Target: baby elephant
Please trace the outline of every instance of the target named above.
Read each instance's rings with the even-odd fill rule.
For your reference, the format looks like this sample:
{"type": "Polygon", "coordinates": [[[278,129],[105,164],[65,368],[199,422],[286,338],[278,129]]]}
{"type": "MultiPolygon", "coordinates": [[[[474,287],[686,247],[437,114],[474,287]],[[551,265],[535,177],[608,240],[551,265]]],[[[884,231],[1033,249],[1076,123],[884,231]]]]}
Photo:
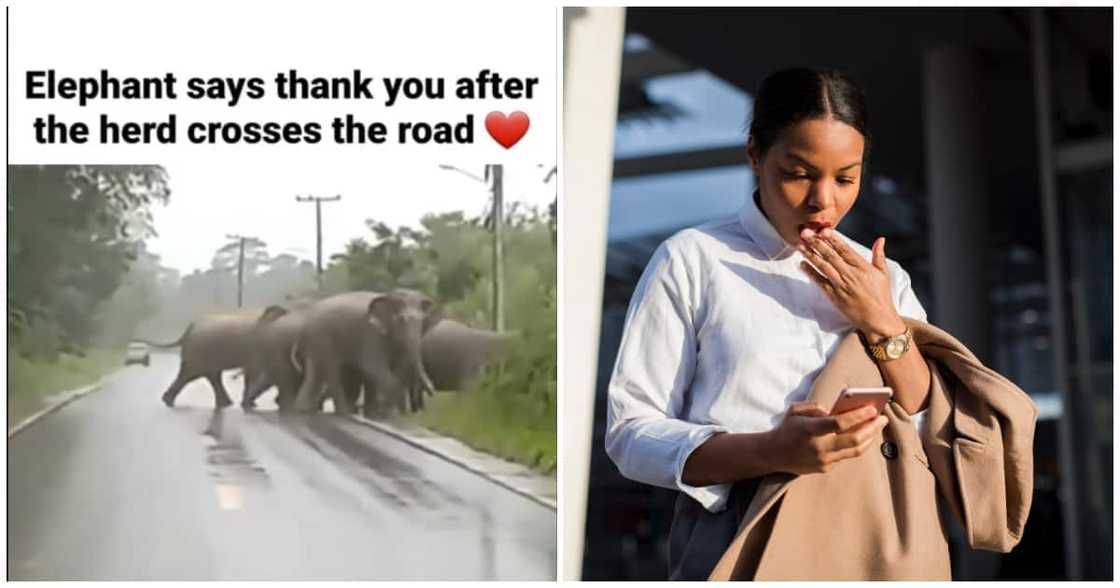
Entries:
{"type": "Polygon", "coordinates": [[[251,337],[245,373],[245,391],[242,402],[242,408],[248,410],[254,408],[260,395],[274,385],[278,388],[277,405],[282,411],[293,407],[304,373],[302,361],[295,346],[302,330],[306,316],[304,312],[313,302],[307,301],[284,306],[274,305],[269,307],[258,317],[251,337]]]}
{"type": "Polygon", "coordinates": [[[247,309],[229,313],[209,315],[192,322],[178,340],[170,343],[157,343],[139,339],[134,339],[154,347],[165,348],[181,347],[181,362],[177,376],[164,393],[161,400],[168,406],[173,406],[178,395],[186,384],[200,377],[207,378],[214,390],[216,407],[221,408],[231,405],[232,401],[224,387],[221,378],[222,372],[227,369],[244,368],[246,362],[249,345],[260,310],[247,309]]]}

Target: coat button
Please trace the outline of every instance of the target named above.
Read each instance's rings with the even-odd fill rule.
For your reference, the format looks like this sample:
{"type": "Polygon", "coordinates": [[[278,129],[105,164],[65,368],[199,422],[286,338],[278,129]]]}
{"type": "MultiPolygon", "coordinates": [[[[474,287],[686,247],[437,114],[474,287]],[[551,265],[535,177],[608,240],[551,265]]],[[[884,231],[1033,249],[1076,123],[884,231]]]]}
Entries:
{"type": "Polygon", "coordinates": [[[881,454],[887,459],[895,459],[898,453],[897,446],[892,442],[886,441],[880,446],[881,454]]]}

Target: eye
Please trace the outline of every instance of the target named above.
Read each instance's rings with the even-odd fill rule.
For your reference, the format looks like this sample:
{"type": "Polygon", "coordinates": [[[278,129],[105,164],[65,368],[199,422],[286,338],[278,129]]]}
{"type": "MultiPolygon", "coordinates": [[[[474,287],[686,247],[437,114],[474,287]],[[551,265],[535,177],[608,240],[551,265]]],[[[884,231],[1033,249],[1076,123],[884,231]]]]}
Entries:
{"type": "Polygon", "coordinates": [[[838,183],[848,185],[856,183],[854,182],[856,181],[852,178],[848,177],[841,177],[837,179],[838,183]]]}
{"type": "Polygon", "coordinates": [[[784,174],[788,179],[801,181],[802,180],[809,180],[811,179],[809,175],[803,172],[797,171],[783,171],[784,174]]]}

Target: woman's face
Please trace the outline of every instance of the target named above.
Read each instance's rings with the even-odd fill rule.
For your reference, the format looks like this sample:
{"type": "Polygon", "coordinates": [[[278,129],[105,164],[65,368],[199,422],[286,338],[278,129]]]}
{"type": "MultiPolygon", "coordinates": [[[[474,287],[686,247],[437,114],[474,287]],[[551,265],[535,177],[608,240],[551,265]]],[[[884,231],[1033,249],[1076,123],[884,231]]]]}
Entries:
{"type": "Polygon", "coordinates": [[[762,209],[771,223],[786,242],[792,245],[800,243],[799,232],[807,226],[817,232],[825,227],[835,227],[855,203],[859,192],[864,144],[864,136],[852,127],[834,119],[804,120],[786,127],[761,160],[754,142],[748,143],[748,153],[754,173],[758,179],[762,209]]]}

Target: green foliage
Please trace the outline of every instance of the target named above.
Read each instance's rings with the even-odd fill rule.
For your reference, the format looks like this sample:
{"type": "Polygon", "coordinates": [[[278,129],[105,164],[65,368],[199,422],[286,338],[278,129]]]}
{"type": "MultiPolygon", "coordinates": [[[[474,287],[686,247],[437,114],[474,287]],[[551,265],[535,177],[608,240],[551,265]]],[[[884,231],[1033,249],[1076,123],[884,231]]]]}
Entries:
{"type": "MultiPolygon", "coordinates": [[[[456,437],[478,449],[509,458],[550,473],[556,466],[556,265],[552,214],[515,206],[508,211],[503,231],[505,320],[506,329],[518,336],[501,365],[488,370],[467,389],[459,393],[438,395],[426,410],[409,417],[424,425],[456,437]]],[[[348,288],[384,291],[398,286],[423,290],[439,300],[447,316],[485,329],[493,326],[493,234],[482,218],[467,219],[460,213],[425,215],[419,231],[404,227],[394,231],[381,222],[368,221],[372,239],[351,241],[345,254],[335,256],[327,273],[333,281],[342,281],[343,269],[348,288]]]]}
{"type": "Polygon", "coordinates": [[[538,311],[536,318],[528,324],[501,365],[488,369],[466,390],[460,393],[442,394],[424,411],[413,415],[414,420],[437,431],[459,438],[474,448],[525,464],[545,473],[554,472],[556,467],[556,322],[555,289],[538,311]]]}
{"type": "Polygon", "coordinates": [[[149,208],[152,204],[167,201],[170,193],[166,173],[160,166],[9,166],[8,201],[8,291],[10,344],[35,356],[52,356],[59,351],[88,344],[96,331],[95,309],[117,290],[132,264],[142,252],[143,239],[155,233],[149,208]]]}
{"type": "Polygon", "coordinates": [[[432,430],[457,438],[475,449],[529,466],[542,473],[554,473],[556,468],[556,441],[555,409],[548,418],[526,419],[524,415],[541,412],[525,397],[507,397],[487,391],[476,391],[469,394],[453,392],[440,392],[430,399],[424,411],[411,414],[409,419],[432,430]]]}
{"type": "Polygon", "coordinates": [[[367,220],[367,225],[376,239],[375,245],[363,239],[354,239],[347,244],[345,252],[332,256],[332,260],[347,267],[348,282],[351,289],[360,290],[385,291],[398,287],[410,288],[431,292],[435,285],[436,281],[426,235],[407,227],[401,227],[395,232],[383,223],[367,220]]]}

